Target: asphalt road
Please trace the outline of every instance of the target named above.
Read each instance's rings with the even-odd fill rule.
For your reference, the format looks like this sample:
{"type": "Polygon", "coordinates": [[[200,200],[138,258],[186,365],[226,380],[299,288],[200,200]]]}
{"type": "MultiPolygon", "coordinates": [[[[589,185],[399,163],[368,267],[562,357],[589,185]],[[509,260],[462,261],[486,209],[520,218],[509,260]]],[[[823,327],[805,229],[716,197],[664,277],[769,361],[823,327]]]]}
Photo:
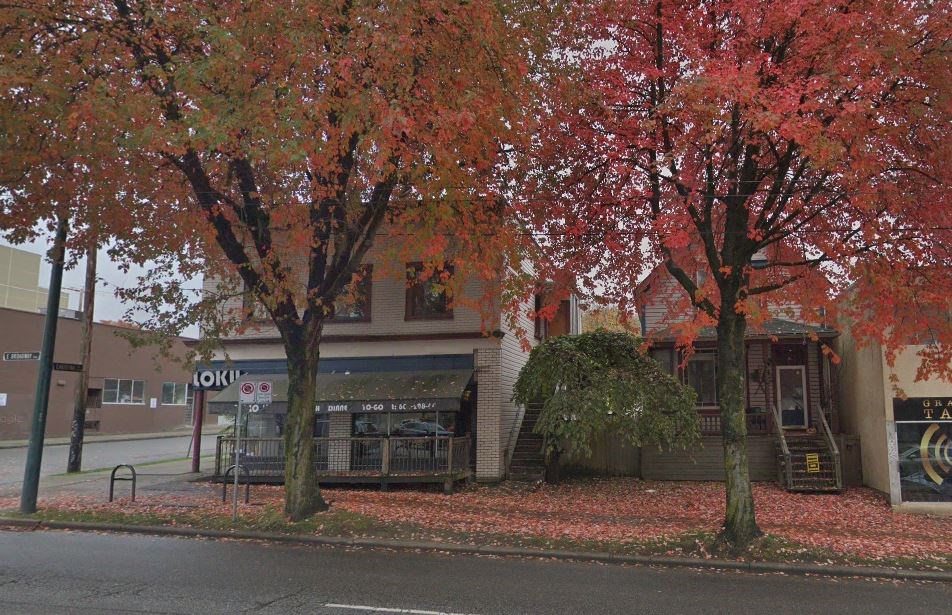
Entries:
{"type": "MultiPolygon", "coordinates": [[[[121,463],[138,464],[186,457],[191,437],[186,435],[180,437],[158,438],[143,440],[92,442],[86,443],[83,448],[83,470],[111,467],[121,463]]],[[[18,486],[22,481],[27,451],[26,447],[19,448],[0,449],[0,488],[18,486]]],[[[41,467],[41,477],[65,472],[68,455],[68,444],[45,445],[41,467]]],[[[214,434],[202,437],[202,454],[214,454],[215,438],[214,434]]]]}
{"type": "Polygon", "coordinates": [[[39,532],[0,532],[0,613],[313,613],[347,615],[374,613],[457,614],[538,613],[743,613],[862,613],[948,613],[952,588],[943,585],[850,580],[634,567],[535,560],[291,546],[248,542],[43,531],[39,532]]]}

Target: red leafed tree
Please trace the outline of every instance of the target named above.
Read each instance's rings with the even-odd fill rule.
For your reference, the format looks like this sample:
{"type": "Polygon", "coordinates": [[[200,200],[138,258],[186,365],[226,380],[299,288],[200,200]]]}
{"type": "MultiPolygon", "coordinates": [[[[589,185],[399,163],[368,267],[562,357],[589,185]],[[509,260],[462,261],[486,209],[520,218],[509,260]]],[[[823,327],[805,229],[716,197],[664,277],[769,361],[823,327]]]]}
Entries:
{"type": "Polygon", "coordinates": [[[57,180],[61,169],[51,162],[61,148],[48,148],[48,136],[62,142],[74,134],[92,135],[75,160],[90,182],[102,181],[113,201],[102,217],[122,220],[130,231],[118,234],[112,256],[154,266],[154,275],[126,295],[157,307],[153,324],[170,330],[199,318],[210,334],[234,329],[240,322],[221,318],[217,296],[198,301],[185,293],[191,276],[203,273],[234,282],[235,292],[250,293],[278,329],[288,357],[289,405],[286,427],[286,513],[294,520],[324,508],[312,464],[312,422],[322,326],[336,298],[350,284],[377,235],[385,233],[434,267],[452,257],[457,281],[468,273],[490,278],[501,272],[500,206],[492,176],[503,147],[517,142],[518,102],[533,53],[528,11],[518,2],[452,2],[436,0],[290,2],[286,0],[167,2],[135,0],[20,2],[0,2],[0,93],[5,125],[20,127],[2,135],[19,172],[4,175],[2,188],[15,198],[4,203],[4,224],[27,226],[69,206],[61,200],[37,207],[38,187],[57,180]]]}
{"type": "Polygon", "coordinates": [[[717,377],[726,474],[727,510],[720,544],[741,550],[758,534],[748,471],[745,416],[745,334],[783,304],[799,306],[804,319],[834,318],[845,310],[858,322],[855,332],[895,348],[912,334],[930,330],[938,342],[923,353],[921,376],[951,377],[952,338],[948,298],[952,288],[952,210],[949,205],[950,23],[947,4],[920,2],[798,0],[676,1],[635,2],[605,0],[579,3],[556,32],[562,43],[544,98],[538,100],[539,132],[520,166],[520,212],[542,240],[542,266],[555,278],[559,272],[574,273],[626,308],[637,283],[659,263],[684,291],[687,327],[681,343],[688,343],[702,324],[717,327],[717,377]],[[848,289],[854,300],[846,309],[837,302],[848,289]]]}

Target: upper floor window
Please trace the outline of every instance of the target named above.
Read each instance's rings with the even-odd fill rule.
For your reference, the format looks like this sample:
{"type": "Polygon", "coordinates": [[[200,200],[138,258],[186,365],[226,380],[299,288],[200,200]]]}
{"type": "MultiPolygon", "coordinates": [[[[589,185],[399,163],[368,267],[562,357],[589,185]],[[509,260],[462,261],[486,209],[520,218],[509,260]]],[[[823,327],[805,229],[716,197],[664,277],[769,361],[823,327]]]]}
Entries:
{"type": "Polygon", "coordinates": [[[651,348],[649,351],[649,356],[657,362],[665,373],[672,375],[676,374],[676,366],[674,349],[670,348],[651,348]]]}
{"type": "Polygon", "coordinates": [[[242,280],[242,312],[245,318],[256,321],[268,320],[270,318],[267,311],[264,306],[256,297],[247,283],[242,280]]]}
{"type": "Polygon", "coordinates": [[[102,404],[144,404],[144,388],[145,382],[140,380],[124,379],[115,379],[105,378],[102,399],[102,404]]]}
{"type": "Polygon", "coordinates": [[[544,307],[544,296],[541,294],[536,294],[534,300],[534,310],[535,314],[534,329],[534,338],[541,340],[547,337],[548,333],[548,321],[539,314],[544,307]]]}
{"type": "Polygon", "coordinates": [[[363,265],[353,276],[352,281],[345,287],[334,301],[333,312],[327,322],[366,322],[371,321],[372,265],[363,265]]]}
{"type": "Polygon", "coordinates": [[[446,289],[446,283],[453,274],[453,267],[448,265],[428,273],[422,263],[410,263],[407,267],[407,283],[405,319],[447,319],[453,317],[453,311],[450,305],[446,289]]]}
{"type": "Polygon", "coordinates": [[[162,384],[162,390],[161,403],[164,405],[187,405],[189,398],[188,384],[184,383],[166,382],[162,384]]]}
{"type": "Polygon", "coordinates": [[[718,405],[716,374],[716,352],[706,351],[698,351],[689,358],[685,370],[685,383],[697,392],[697,406],[714,406],[718,405]]]}

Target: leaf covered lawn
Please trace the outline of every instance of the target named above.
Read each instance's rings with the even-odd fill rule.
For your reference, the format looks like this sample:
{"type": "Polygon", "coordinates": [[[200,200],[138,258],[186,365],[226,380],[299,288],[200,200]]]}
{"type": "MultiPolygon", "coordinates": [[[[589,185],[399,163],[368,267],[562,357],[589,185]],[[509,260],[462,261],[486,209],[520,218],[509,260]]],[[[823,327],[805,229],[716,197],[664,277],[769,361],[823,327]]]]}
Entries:
{"type": "MultiPolygon", "coordinates": [[[[387,527],[411,528],[412,537],[446,537],[474,541],[505,537],[516,539],[570,543],[626,545],[672,542],[687,536],[716,532],[724,513],[724,485],[704,482],[659,482],[620,478],[576,480],[559,485],[479,485],[463,488],[450,497],[436,491],[405,488],[384,492],[367,488],[330,488],[323,491],[332,511],[317,515],[307,524],[291,530],[326,533],[342,531],[340,515],[347,512],[347,532],[356,526],[372,535],[387,527]]],[[[759,526],[773,538],[811,550],[872,560],[911,559],[949,563],[952,559],[952,519],[893,512],[883,497],[870,489],[848,488],[841,494],[790,494],[769,483],[753,485],[759,526]]],[[[198,484],[187,493],[141,491],[135,504],[126,499],[107,504],[102,498],[64,496],[40,499],[41,514],[67,518],[71,514],[96,515],[100,518],[144,516],[177,524],[229,526],[231,505],[220,501],[220,487],[198,484]]],[[[242,521],[252,524],[282,508],[282,488],[271,486],[252,486],[252,505],[241,505],[242,521]]],[[[15,509],[16,501],[0,499],[0,509],[15,509]]]]}

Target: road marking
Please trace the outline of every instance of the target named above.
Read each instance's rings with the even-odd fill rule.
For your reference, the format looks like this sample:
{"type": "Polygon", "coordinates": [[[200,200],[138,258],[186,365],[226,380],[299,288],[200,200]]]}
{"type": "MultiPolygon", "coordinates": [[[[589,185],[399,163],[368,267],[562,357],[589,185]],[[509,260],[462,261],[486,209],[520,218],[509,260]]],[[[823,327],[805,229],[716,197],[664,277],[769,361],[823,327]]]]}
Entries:
{"type": "Polygon", "coordinates": [[[457,613],[441,611],[437,611],[414,609],[410,609],[386,607],[377,607],[365,605],[357,605],[330,603],[325,603],[324,606],[328,608],[343,609],[362,611],[392,613],[401,613],[415,615],[473,615],[471,614],[457,613]]]}

